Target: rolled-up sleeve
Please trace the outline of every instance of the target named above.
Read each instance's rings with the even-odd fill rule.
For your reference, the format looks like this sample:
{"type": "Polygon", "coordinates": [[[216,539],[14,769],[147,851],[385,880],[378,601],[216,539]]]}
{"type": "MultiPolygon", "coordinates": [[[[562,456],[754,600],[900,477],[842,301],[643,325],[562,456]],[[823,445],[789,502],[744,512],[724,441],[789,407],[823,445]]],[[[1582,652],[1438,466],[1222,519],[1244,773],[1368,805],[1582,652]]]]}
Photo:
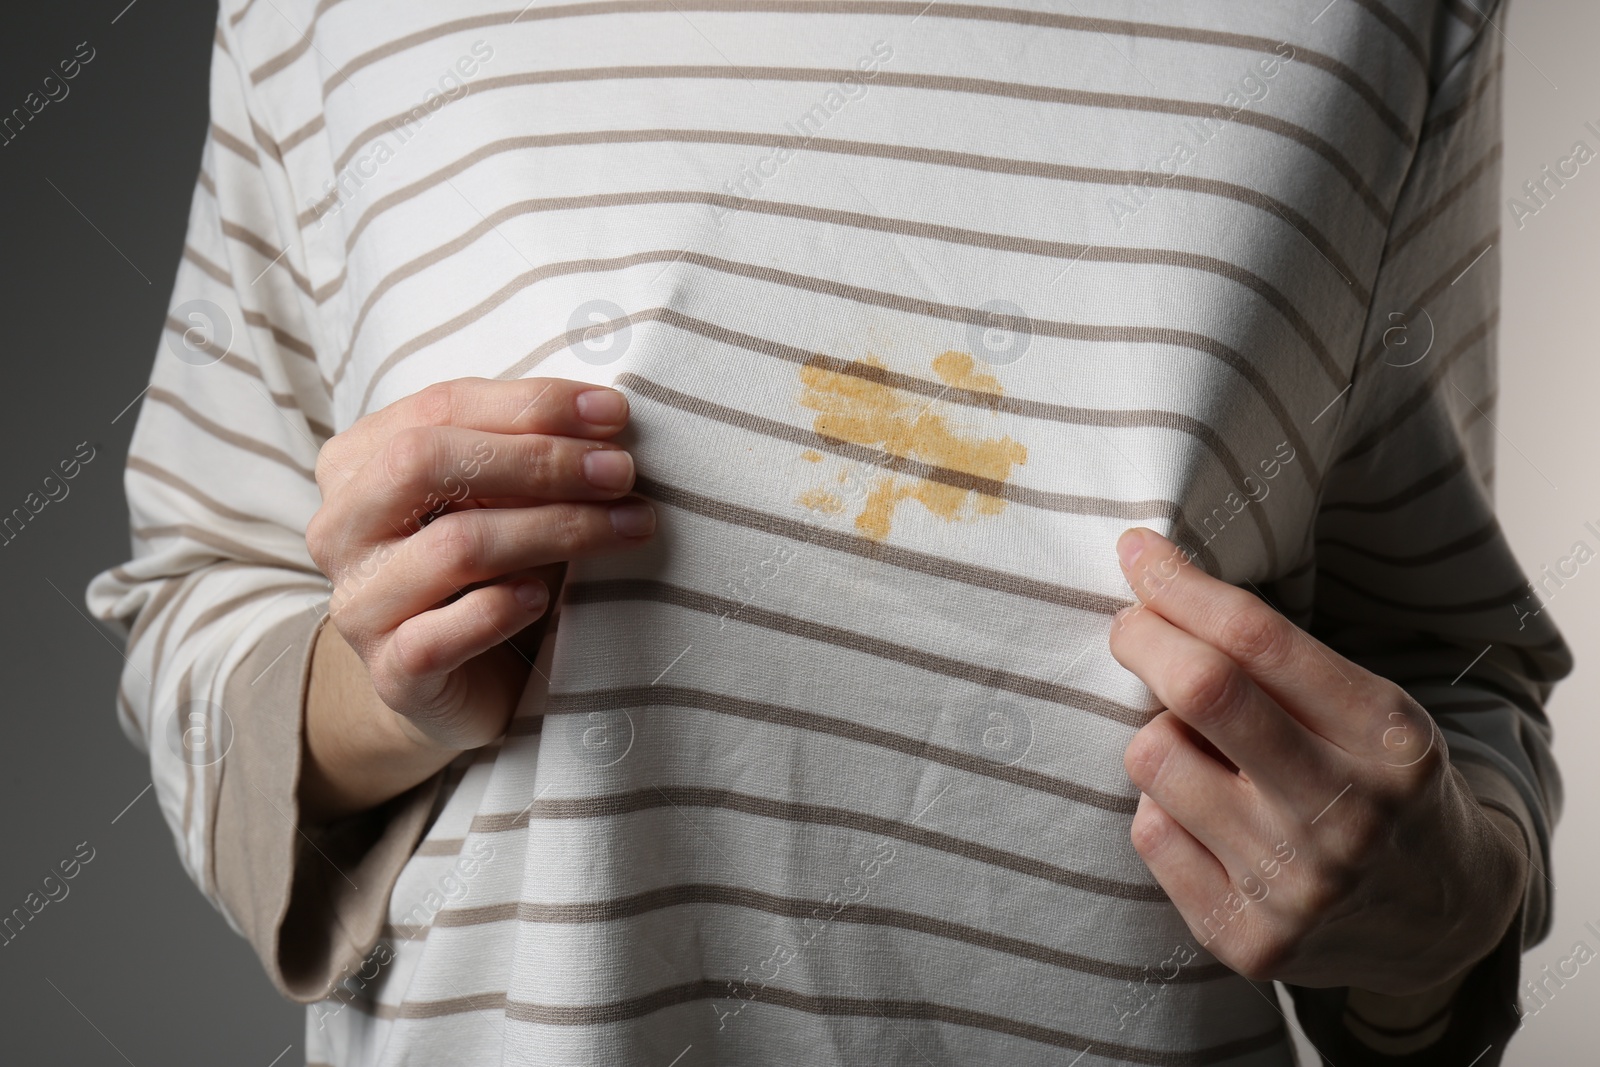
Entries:
{"type": "Polygon", "coordinates": [[[301,1003],[322,999],[378,938],[391,886],[423,832],[441,786],[441,774],[372,811],[330,827],[302,827],[295,799],[301,759],[303,704],[316,635],[324,623],[329,586],[308,555],[303,533],[322,499],[313,473],[319,448],[332,433],[332,397],[316,357],[327,349],[294,213],[295,197],[280,163],[268,118],[257,111],[225,17],[219,17],[211,67],[211,122],[167,319],[133,433],[124,481],[131,526],[131,558],[96,575],[87,589],[87,606],[126,638],[126,662],[115,703],[123,731],[147,755],[156,796],[188,875],[234,930],[250,941],[278,990],[301,1003]]]}

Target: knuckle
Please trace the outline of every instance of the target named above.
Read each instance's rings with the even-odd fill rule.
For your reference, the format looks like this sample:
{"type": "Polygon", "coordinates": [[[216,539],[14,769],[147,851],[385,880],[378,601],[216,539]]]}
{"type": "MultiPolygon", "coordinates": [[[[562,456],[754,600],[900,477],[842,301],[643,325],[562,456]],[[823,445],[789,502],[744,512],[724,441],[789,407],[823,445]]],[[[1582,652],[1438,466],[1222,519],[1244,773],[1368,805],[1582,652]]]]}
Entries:
{"type": "Polygon", "coordinates": [[[1241,705],[1243,697],[1243,674],[1236,665],[1222,657],[1200,656],[1177,668],[1170,690],[1174,706],[1183,712],[1183,717],[1192,722],[1209,726],[1225,726],[1241,705]]]}
{"type": "Polygon", "coordinates": [[[1448,748],[1442,732],[1431,714],[1419,704],[1409,700],[1399,720],[1389,716],[1388,723],[1402,722],[1398,729],[1392,726],[1385,733],[1384,741],[1385,757],[1383,762],[1391,772],[1385,776],[1401,793],[1413,795],[1445,774],[1449,766],[1448,748]]]}
{"type": "Polygon", "coordinates": [[[1259,604],[1249,604],[1231,612],[1220,623],[1220,640],[1224,650],[1241,662],[1268,667],[1281,663],[1287,651],[1287,634],[1275,613],[1259,604]]]}
{"type": "Polygon", "coordinates": [[[1135,783],[1144,786],[1153,786],[1159,777],[1171,745],[1170,732],[1159,719],[1140,730],[1129,743],[1124,755],[1125,769],[1135,783]]]}
{"type": "Polygon", "coordinates": [[[1136,852],[1142,857],[1153,857],[1159,854],[1167,842],[1171,839],[1172,829],[1168,821],[1160,811],[1153,807],[1136,813],[1130,829],[1130,840],[1136,852]]]}
{"type": "Polygon", "coordinates": [[[1127,632],[1141,623],[1144,607],[1142,602],[1136,601],[1113,616],[1113,622],[1108,640],[1108,646],[1114,657],[1118,658],[1120,662],[1123,655],[1131,649],[1126,648],[1126,643],[1134,638],[1127,632]]]}
{"type": "Polygon", "coordinates": [[[1292,870],[1285,871],[1273,895],[1273,911],[1282,927],[1292,932],[1315,930],[1361,887],[1366,850],[1357,837],[1338,834],[1319,842],[1315,850],[1304,853],[1304,861],[1297,859],[1292,870]]]}
{"type": "Polygon", "coordinates": [[[421,488],[437,453],[438,445],[437,435],[429,427],[406,427],[398,432],[385,444],[382,456],[384,474],[391,485],[400,492],[413,493],[421,488]]]}
{"type": "Polygon", "coordinates": [[[548,545],[564,555],[575,553],[588,545],[594,536],[589,514],[584,508],[571,504],[554,504],[544,508],[545,538],[548,545]]]}
{"type": "Polygon", "coordinates": [[[425,540],[428,556],[438,572],[448,575],[463,575],[472,573],[484,556],[485,548],[481,524],[472,520],[476,512],[448,513],[429,525],[421,535],[425,540]]]}
{"type": "Polygon", "coordinates": [[[313,561],[324,574],[328,575],[331,558],[332,537],[325,508],[319,508],[308,521],[305,533],[305,540],[308,552],[313,561]]]}
{"type": "Polygon", "coordinates": [[[1379,791],[1369,790],[1363,804],[1353,805],[1334,840],[1340,846],[1331,852],[1325,865],[1330,876],[1336,880],[1343,877],[1385,840],[1402,806],[1398,798],[1379,791]]]}
{"type": "Polygon", "coordinates": [[[1290,956],[1290,943],[1275,931],[1263,930],[1254,933],[1237,945],[1226,961],[1229,967],[1250,981],[1263,982],[1270,981],[1281,973],[1290,956]]]}
{"type": "Polygon", "coordinates": [[[559,459],[558,440],[548,435],[535,433],[524,435],[519,441],[523,451],[521,461],[532,485],[537,488],[546,487],[556,480],[559,459]]]}
{"type": "Polygon", "coordinates": [[[442,426],[451,424],[456,414],[463,389],[459,379],[433,383],[414,394],[410,400],[410,413],[412,421],[425,426],[442,426]]]}
{"type": "Polygon", "coordinates": [[[314,467],[314,477],[324,496],[328,493],[330,486],[336,484],[334,480],[342,470],[342,460],[346,449],[344,445],[344,434],[338,434],[325,441],[319,449],[314,467]]]}
{"type": "Polygon", "coordinates": [[[414,682],[436,672],[438,665],[437,647],[431,642],[422,639],[410,628],[402,626],[393,633],[387,643],[383,657],[384,669],[375,673],[374,688],[378,688],[378,673],[383,676],[388,695],[380,690],[379,695],[389,702],[389,698],[402,699],[411,689],[414,682]]]}

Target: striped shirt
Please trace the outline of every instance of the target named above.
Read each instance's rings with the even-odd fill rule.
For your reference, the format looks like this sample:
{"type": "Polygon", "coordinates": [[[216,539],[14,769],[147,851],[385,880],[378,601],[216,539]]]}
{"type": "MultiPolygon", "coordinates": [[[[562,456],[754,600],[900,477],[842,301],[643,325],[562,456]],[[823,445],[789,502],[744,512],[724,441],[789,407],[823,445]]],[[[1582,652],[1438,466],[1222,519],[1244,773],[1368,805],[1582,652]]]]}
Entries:
{"type": "Polygon", "coordinates": [[[1422,1005],[1293,987],[1306,1032],[1331,1058],[1504,1048],[1521,950],[1549,932],[1544,862],[1561,797],[1543,705],[1571,659],[1493,513],[1502,40],[1477,5],[1445,0],[1187,6],[1150,0],[584,0],[580,2],[223,0],[215,37],[209,130],[169,317],[127,461],[133,558],[93,579],[90,608],[128,633],[119,720],[143,750],[186,870],[306,1013],[308,1063],[1284,1065],[1293,1055],[1272,988],[1228,971],[1191,933],[1128,840],[1138,794],[1122,767],[1125,745],[1161,705],[1107,650],[1112,613],[1133,600],[1112,549],[1123,528],[1148,524],[1428,707],[1477,799],[1520,824],[1535,870],[1505,943],[1453,997],[1422,1005]],[[319,444],[366,414],[435,382],[469,376],[574,378],[624,389],[634,412],[625,437],[661,524],[645,550],[574,563],[509,733],[375,811],[315,834],[295,829],[301,700],[329,589],[304,546],[319,444]]]}

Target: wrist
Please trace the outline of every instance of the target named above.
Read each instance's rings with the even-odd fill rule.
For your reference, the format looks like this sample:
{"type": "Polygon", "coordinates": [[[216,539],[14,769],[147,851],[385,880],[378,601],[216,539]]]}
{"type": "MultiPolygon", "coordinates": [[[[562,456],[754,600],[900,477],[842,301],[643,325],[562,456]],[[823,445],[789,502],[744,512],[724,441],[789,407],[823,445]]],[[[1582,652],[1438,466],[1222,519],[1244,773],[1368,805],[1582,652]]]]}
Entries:
{"type": "Polygon", "coordinates": [[[426,780],[451,761],[462,751],[427,737],[404,717],[387,706],[374,692],[363,662],[331,625],[324,625],[314,648],[304,708],[301,774],[296,788],[302,824],[325,824],[369,810],[426,780]]]}

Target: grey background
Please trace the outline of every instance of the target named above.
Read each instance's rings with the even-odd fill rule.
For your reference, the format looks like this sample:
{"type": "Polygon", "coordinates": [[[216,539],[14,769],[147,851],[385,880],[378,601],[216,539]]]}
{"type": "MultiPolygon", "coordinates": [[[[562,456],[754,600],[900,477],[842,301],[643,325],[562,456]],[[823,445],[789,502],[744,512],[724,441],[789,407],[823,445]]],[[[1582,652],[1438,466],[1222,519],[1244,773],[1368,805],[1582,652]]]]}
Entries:
{"type": "MultiPolygon", "coordinates": [[[[0,576],[10,609],[4,617],[3,847],[0,851],[0,915],[10,911],[83,841],[96,856],[0,955],[0,1063],[92,1065],[225,1064],[264,1067],[303,1063],[302,1009],[277,999],[253,954],[188,882],[150,791],[146,766],[117,726],[113,695],[122,661],[117,646],[81,613],[87,579],[129,553],[120,475],[138,396],[147,380],[179,255],[206,122],[206,87],[214,6],[202,0],[142,0],[7,7],[0,16],[0,113],[7,113],[83,40],[97,49],[62,101],[50,103],[0,155],[0,244],[5,261],[0,311],[5,327],[0,513],[8,513],[85,439],[96,447],[95,460],[0,553],[0,576]]],[[[1498,474],[1501,519],[1531,573],[1565,555],[1600,513],[1593,459],[1600,370],[1592,311],[1600,261],[1600,167],[1597,161],[1520,228],[1507,212],[1496,247],[1504,282],[1498,474]]],[[[1595,846],[1600,825],[1600,719],[1589,713],[1600,692],[1590,637],[1600,626],[1600,580],[1586,568],[1548,607],[1577,652],[1577,670],[1560,687],[1551,708],[1567,792],[1550,878],[1556,887],[1553,934],[1525,960],[1525,976],[1568,956],[1577,940],[1600,952],[1600,869],[1595,846]]],[[[1585,120],[1600,126],[1600,5],[1590,0],[1519,0],[1495,31],[1506,34],[1506,196],[1582,139],[1600,149],[1585,120]]],[[[1600,976],[1600,963],[1584,967],[1525,1025],[1505,1063],[1520,1067],[1593,1063],[1600,976]]],[[[1327,1],[1304,0],[1308,19],[1327,1]]]]}
{"type": "Polygon", "coordinates": [[[84,40],[96,50],[61,101],[48,104],[0,154],[0,245],[5,259],[0,314],[5,329],[0,512],[8,513],[83,440],[95,445],[95,459],[0,552],[0,576],[9,608],[3,616],[4,721],[0,808],[5,814],[0,863],[0,913],[8,913],[83,841],[96,851],[61,901],[48,904],[0,954],[0,1063],[141,1066],[206,1064],[264,1067],[293,1044],[276,1066],[303,1063],[303,1009],[277,998],[251,951],[188,881],[148,784],[148,769],[117,724],[114,695],[122,660],[118,650],[82,613],[84,587],[94,572],[127,558],[129,545],[120,474],[137,406],[113,421],[147,383],[182,244],[207,118],[208,70],[215,5],[204,0],[149,0],[84,3],[53,1],[0,8],[0,113],[8,113],[84,40]]]}

